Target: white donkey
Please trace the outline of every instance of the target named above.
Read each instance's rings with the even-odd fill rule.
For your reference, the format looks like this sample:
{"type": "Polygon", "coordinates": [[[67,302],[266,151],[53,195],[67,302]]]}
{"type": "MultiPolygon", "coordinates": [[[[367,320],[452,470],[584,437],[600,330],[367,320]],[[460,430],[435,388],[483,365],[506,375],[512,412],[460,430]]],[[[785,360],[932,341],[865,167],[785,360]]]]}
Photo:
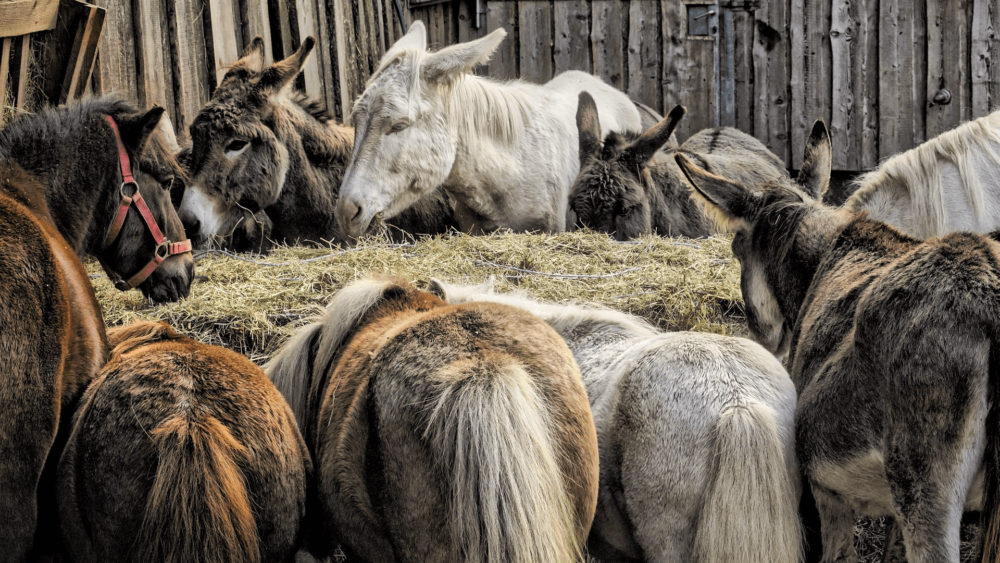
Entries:
{"type": "Polygon", "coordinates": [[[890,158],[877,168],[857,179],[857,191],[845,202],[845,207],[854,210],[867,210],[872,219],[886,222],[913,236],[927,238],[957,231],[971,231],[985,233],[1000,229],[1000,110],[950,130],[910,150],[890,158]]]}
{"type": "Polygon", "coordinates": [[[649,562],[690,562],[794,563],[800,559],[801,536],[797,510],[801,488],[794,442],[795,387],[779,361],[761,346],[746,339],[691,332],[660,333],[640,319],[617,311],[540,302],[512,294],[493,294],[491,285],[457,286],[433,280],[430,289],[452,304],[480,301],[498,302],[522,308],[543,319],[565,339],[580,366],[597,429],[600,460],[600,484],[597,511],[588,541],[589,551],[603,562],[641,560],[649,562]]]}
{"type": "Polygon", "coordinates": [[[418,21],[385,55],[354,107],[355,146],[341,189],[336,215],[343,234],[356,238],[364,233],[370,221],[381,212],[386,220],[412,204],[422,194],[441,186],[457,201],[456,213],[462,230],[489,231],[500,228],[554,232],[565,231],[568,191],[579,169],[578,138],[575,120],[578,94],[586,89],[598,104],[602,131],[641,132],[640,111],[626,95],[591,75],[576,71],[561,73],[543,86],[517,81],[502,83],[470,74],[470,69],[488,60],[507,33],[501,28],[480,39],[427,52],[424,25],[418,21]]]}

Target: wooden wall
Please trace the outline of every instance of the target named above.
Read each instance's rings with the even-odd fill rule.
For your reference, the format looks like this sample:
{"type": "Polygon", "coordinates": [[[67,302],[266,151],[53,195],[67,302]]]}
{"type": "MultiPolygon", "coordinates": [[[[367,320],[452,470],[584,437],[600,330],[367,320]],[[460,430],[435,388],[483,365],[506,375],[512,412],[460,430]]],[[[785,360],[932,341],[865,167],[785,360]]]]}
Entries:
{"type": "Polygon", "coordinates": [[[485,71],[490,76],[542,81],[565,69],[589,70],[661,112],[679,103],[688,107],[688,114],[678,132],[681,139],[706,126],[733,125],[761,140],[792,167],[799,167],[804,139],[816,118],[825,118],[833,135],[836,170],[870,169],[881,160],[1000,106],[1000,0],[486,0],[486,25],[477,30],[473,24],[474,1],[456,0],[413,10],[411,16],[427,23],[431,42],[440,46],[479,36],[500,26],[507,29],[509,36],[485,71]],[[687,36],[687,9],[707,4],[720,14],[712,19],[715,35],[708,38],[687,36]],[[949,104],[934,103],[934,96],[944,88],[952,94],[949,104]]]}
{"type": "Polygon", "coordinates": [[[280,60],[296,50],[306,36],[313,35],[320,42],[305,70],[301,85],[312,96],[322,101],[341,120],[387,47],[402,35],[402,27],[391,0],[91,0],[108,10],[94,81],[94,90],[100,92],[120,92],[144,106],[159,105],[167,109],[180,137],[186,137],[188,127],[199,110],[210,97],[228,67],[256,35],[265,41],[267,60],[280,60]]]}

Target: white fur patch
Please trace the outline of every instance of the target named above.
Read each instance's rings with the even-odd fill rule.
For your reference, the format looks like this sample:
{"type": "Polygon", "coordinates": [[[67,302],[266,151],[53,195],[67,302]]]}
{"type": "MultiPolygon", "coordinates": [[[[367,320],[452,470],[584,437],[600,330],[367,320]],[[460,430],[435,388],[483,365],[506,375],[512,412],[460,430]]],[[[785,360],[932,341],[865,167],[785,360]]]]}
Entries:
{"type": "Polygon", "coordinates": [[[222,222],[222,217],[216,210],[217,204],[197,186],[189,186],[185,191],[179,211],[180,214],[196,218],[200,223],[200,233],[188,233],[189,236],[199,235],[210,236],[217,234],[222,222]]]}
{"type": "Polygon", "coordinates": [[[747,299],[756,316],[759,328],[761,332],[758,336],[760,343],[773,353],[779,352],[778,348],[781,344],[784,323],[775,297],[767,283],[761,271],[757,268],[749,266],[747,272],[749,282],[747,299]]]}

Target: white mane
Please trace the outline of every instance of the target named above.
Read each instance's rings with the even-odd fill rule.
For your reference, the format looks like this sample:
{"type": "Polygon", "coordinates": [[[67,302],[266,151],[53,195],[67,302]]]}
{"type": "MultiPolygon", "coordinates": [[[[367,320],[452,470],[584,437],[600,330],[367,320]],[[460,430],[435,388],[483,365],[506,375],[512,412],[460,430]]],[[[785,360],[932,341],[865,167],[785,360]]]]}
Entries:
{"type": "Polygon", "coordinates": [[[893,190],[901,190],[908,194],[912,204],[913,234],[922,237],[936,236],[949,232],[946,222],[946,195],[942,180],[943,167],[950,163],[958,169],[965,194],[977,221],[982,220],[984,205],[981,171],[989,167],[1000,168],[1000,111],[964,124],[932,139],[915,148],[890,158],[878,168],[860,177],[856,182],[858,189],[844,205],[851,210],[871,210],[887,200],[893,190]]]}

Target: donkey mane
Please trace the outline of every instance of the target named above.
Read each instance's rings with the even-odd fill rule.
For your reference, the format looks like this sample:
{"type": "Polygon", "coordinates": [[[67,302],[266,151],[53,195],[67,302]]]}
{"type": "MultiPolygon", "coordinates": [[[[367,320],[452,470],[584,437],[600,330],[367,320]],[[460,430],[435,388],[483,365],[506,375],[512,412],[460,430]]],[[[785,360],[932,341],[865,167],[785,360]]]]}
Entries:
{"type": "Polygon", "coordinates": [[[908,192],[912,201],[917,228],[921,228],[925,237],[940,234],[945,225],[945,198],[941,178],[942,169],[946,162],[951,162],[957,167],[968,198],[977,219],[981,219],[983,208],[983,190],[975,166],[976,155],[980,153],[993,160],[996,166],[1000,166],[1000,132],[1000,110],[980,119],[965,123],[930,140],[910,150],[890,158],[876,169],[863,175],[854,182],[857,189],[844,206],[856,210],[861,210],[878,197],[880,191],[893,187],[902,188],[908,192]]]}
{"type": "Polygon", "coordinates": [[[314,99],[310,99],[307,94],[303,91],[295,89],[289,98],[315,119],[321,123],[325,124],[335,119],[330,115],[324,103],[314,99]]]}
{"type": "Polygon", "coordinates": [[[338,355],[345,341],[365,314],[381,301],[386,288],[395,284],[399,280],[383,279],[364,279],[348,285],[336,293],[324,312],[311,324],[297,331],[280,352],[264,366],[264,371],[288,402],[301,428],[307,428],[309,398],[312,391],[321,389],[330,367],[338,355]]]}
{"type": "Polygon", "coordinates": [[[0,159],[9,157],[13,146],[18,148],[26,153],[28,145],[33,147],[63,143],[67,137],[67,132],[73,131],[93,115],[107,115],[116,116],[138,112],[137,108],[118,94],[111,94],[101,96],[87,97],[77,103],[53,108],[47,108],[36,114],[22,115],[0,130],[0,159]]]}

